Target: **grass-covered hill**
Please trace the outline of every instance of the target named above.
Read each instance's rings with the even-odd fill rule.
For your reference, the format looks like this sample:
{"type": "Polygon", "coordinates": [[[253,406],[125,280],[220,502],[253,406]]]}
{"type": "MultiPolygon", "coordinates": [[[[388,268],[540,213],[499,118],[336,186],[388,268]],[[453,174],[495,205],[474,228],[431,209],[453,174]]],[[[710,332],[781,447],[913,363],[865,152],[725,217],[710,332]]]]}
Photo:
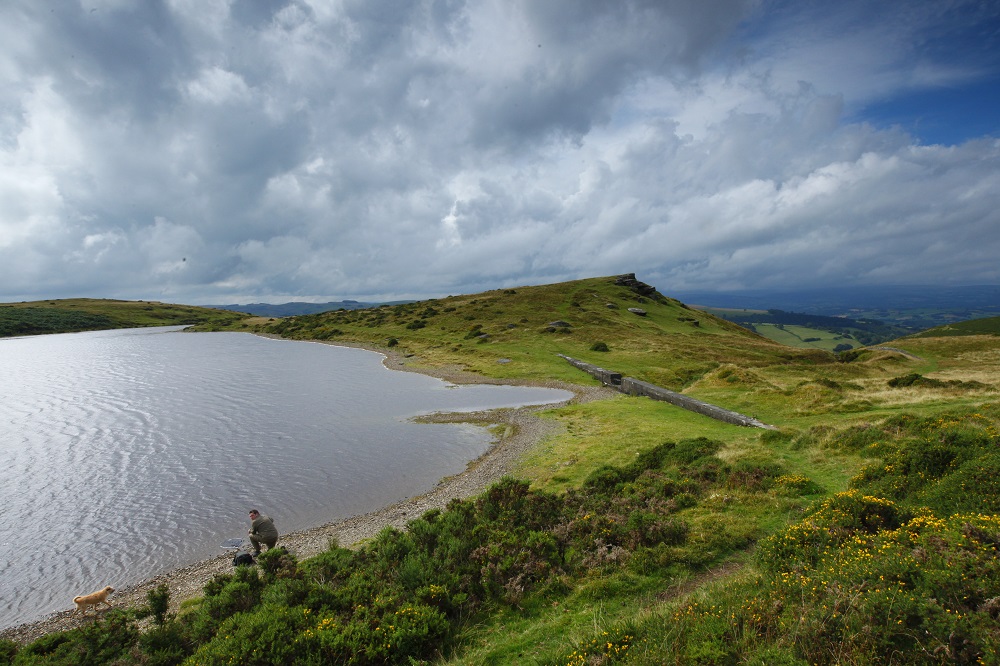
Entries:
{"type": "Polygon", "coordinates": [[[242,330],[399,349],[412,367],[458,367],[499,379],[593,383],[556,354],[565,354],[758,417],[777,430],[736,427],[648,399],[622,396],[542,411],[560,427],[522,461],[514,476],[470,500],[458,501],[350,549],[335,544],[317,557],[302,562],[280,548],[206,585],[204,597],[168,615],[165,588],[150,595],[144,630],[133,613],[115,611],[82,629],[21,646],[0,642],[0,659],[16,664],[136,663],[141,664],[574,664],[998,664],[1000,646],[1000,336],[983,334],[910,337],[843,354],[788,348],[672,300],[635,281],[615,276],[369,309],[237,324],[242,330]]]}
{"type": "Polygon", "coordinates": [[[227,326],[244,318],[246,314],[193,306],[165,304],[153,301],[132,301],[81,298],[0,304],[0,337],[153,326],[200,324],[209,328],[227,326]]]}
{"type": "Polygon", "coordinates": [[[270,322],[263,330],[290,338],[359,341],[381,346],[395,345],[428,364],[455,364],[492,377],[579,379],[556,354],[562,353],[600,365],[608,364],[630,375],[674,389],[682,389],[723,362],[739,359],[747,368],[792,361],[832,362],[832,355],[779,346],[738,326],[688,307],[627,276],[614,276],[547,285],[507,289],[362,310],[343,310],[270,322]]]}
{"type": "Polygon", "coordinates": [[[928,337],[932,338],[937,337],[980,335],[1000,336],[1000,317],[992,317],[965,321],[940,326],[910,336],[916,338],[928,337]]]}
{"type": "MultiPolygon", "coordinates": [[[[279,304],[260,303],[207,306],[265,317],[283,317],[304,315],[344,309],[348,310],[378,307],[382,303],[368,303],[349,300],[342,301],[321,303],[303,302],[290,302],[279,304]]],[[[396,301],[388,303],[392,305],[409,301],[396,301]]]]}
{"type": "Polygon", "coordinates": [[[861,414],[891,414],[911,403],[946,405],[981,399],[995,381],[973,364],[927,352],[915,338],[893,344],[893,349],[856,349],[841,355],[819,349],[802,349],[779,344],[725,320],[694,310],[627,275],[595,278],[541,286],[521,287],[362,310],[344,310],[278,320],[257,320],[256,330],[291,338],[364,343],[376,347],[393,347],[411,357],[407,362],[416,367],[455,366],[490,377],[527,380],[560,380],[580,383],[590,381],[557,355],[563,354],[787,427],[802,427],[857,418],[861,414]],[[889,380],[912,373],[951,372],[953,365],[956,373],[973,373],[984,386],[978,392],[970,384],[963,395],[890,391],[889,380]],[[907,344],[917,350],[907,355],[907,344]]]}

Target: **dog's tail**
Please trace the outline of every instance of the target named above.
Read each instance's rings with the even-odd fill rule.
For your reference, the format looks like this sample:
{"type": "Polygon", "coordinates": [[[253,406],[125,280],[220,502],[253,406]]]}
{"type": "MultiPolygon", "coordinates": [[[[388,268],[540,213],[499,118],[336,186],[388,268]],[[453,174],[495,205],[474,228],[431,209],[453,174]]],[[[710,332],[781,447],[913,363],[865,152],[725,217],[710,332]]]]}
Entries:
{"type": "Polygon", "coordinates": [[[73,602],[76,603],[78,603],[82,598],[82,596],[77,596],[73,598],[73,602]]]}

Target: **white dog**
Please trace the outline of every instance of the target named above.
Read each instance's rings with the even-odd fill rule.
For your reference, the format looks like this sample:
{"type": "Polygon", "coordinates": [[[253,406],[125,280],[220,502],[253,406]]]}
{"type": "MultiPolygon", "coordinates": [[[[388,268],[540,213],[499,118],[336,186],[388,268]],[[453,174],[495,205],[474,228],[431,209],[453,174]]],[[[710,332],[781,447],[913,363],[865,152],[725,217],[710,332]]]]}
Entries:
{"type": "Polygon", "coordinates": [[[112,586],[107,586],[101,590],[85,595],[74,597],[73,601],[76,605],[76,610],[73,612],[81,611],[85,614],[88,607],[93,605],[95,614],[98,612],[98,604],[103,603],[110,608],[111,604],[106,601],[109,594],[115,591],[112,586]]]}

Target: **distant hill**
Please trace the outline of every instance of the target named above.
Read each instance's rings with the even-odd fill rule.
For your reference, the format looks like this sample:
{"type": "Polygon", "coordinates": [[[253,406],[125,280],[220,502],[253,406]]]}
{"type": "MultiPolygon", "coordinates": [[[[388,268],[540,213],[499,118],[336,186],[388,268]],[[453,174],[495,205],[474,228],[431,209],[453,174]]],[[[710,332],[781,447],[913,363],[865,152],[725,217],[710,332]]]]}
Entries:
{"type": "Polygon", "coordinates": [[[975,335],[987,335],[1000,336],[1000,317],[993,317],[965,321],[938,327],[920,332],[908,337],[915,338],[947,337],[975,335]]]}
{"type": "Polygon", "coordinates": [[[712,308],[763,310],[779,309],[784,311],[824,316],[847,317],[857,320],[875,320],[913,332],[962,321],[1000,315],[1000,285],[956,286],[921,286],[836,287],[823,289],[797,290],[754,290],[719,292],[701,291],[670,291],[672,296],[690,305],[712,308]]]}
{"type": "Polygon", "coordinates": [[[229,326],[244,318],[242,314],[204,307],[168,304],[152,301],[132,301],[80,298],[0,304],[0,337],[5,337],[153,326],[186,325],[202,325],[207,330],[229,326]]]}
{"type": "Polygon", "coordinates": [[[268,324],[255,324],[259,331],[295,339],[341,340],[394,347],[444,365],[459,365],[488,375],[503,367],[503,374],[519,372],[529,377],[573,379],[579,373],[557,355],[563,354],[599,365],[613,358],[615,370],[676,391],[717,368],[721,360],[767,366],[791,361],[833,362],[834,356],[817,349],[796,349],[771,342],[733,323],[692,309],[628,275],[578,280],[550,285],[528,286],[359,310],[343,310],[285,318],[268,324]]]}
{"type": "Polygon", "coordinates": [[[409,303],[413,301],[394,301],[385,303],[377,302],[361,302],[353,300],[344,300],[344,301],[321,303],[299,302],[291,302],[280,304],[257,303],[242,305],[238,304],[205,306],[214,308],[247,313],[257,316],[268,317],[284,317],[305,315],[340,310],[351,310],[364,309],[386,305],[393,305],[409,303]]]}

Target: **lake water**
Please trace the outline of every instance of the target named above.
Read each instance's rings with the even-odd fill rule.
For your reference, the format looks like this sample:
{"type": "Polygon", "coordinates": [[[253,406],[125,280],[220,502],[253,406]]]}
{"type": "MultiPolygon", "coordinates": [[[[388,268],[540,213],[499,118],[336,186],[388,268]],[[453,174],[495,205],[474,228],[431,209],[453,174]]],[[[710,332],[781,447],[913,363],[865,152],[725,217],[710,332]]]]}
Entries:
{"type": "Polygon", "coordinates": [[[110,585],[118,588],[218,554],[223,540],[246,534],[248,509],[254,507],[273,517],[281,532],[297,531],[372,510],[431,489],[440,478],[457,473],[486,450],[492,438],[484,428],[459,424],[417,424],[411,418],[423,414],[559,402],[572,394],[554,389],[480,385],[457,386],[419,374],[386,370],[380,354],[322,344],[273,340],[242,333],[191,333],[168,327],[1,339],[0,351],[0,629],[72,607],[71,597],[110,585]]]}

